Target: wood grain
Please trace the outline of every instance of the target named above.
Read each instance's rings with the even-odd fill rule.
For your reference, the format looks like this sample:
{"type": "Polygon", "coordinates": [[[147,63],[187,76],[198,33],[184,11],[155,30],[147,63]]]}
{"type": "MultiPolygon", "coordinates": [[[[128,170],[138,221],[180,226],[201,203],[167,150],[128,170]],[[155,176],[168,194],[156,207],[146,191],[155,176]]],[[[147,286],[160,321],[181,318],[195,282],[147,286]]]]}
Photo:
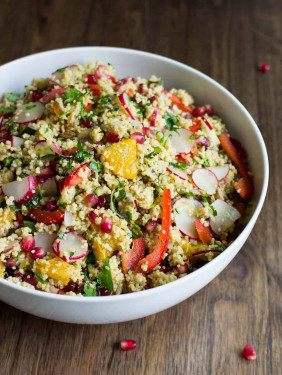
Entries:
{"type": "Polygon", "coordinates": [[[281,368],[281,245],[282,207],[281,203],[282,179],[281,171],[282,157],[282,92],[281,88],[282,66],[282,4],[280,0],[234,1],[230,0],[198,1],[170,0],[155,1],[123,0],[119,1],[63,0],[20,1],[1,0],[0,26],[1,64],[28,54],[50,49],[82,45],[108,45],[140,49],[168,56],[188,64],[206,73],[229,89],[247,108],[257,121],[268,147],[270,163],[270,181],[268,194],[263,210],[251,235],[244,247],[229,267],[208,286],[185,302],[162,313],[132,322],[103,326],[71,325],[44,320],[21,312],[1,302],[0,319],[1,324],[0,335],[0,374],[53,374],[141,374],[244,375],[270,374],[278,375],[281,368]],[[128,338],[137,339],[138,349],[130,352],[122,352],[116,348],[119,341],[128,338]],[[257,353],[257,361],[249,362],[241,357],[241,348],[248,343],[253,344],[257,353]],[[267,61],[271,66],[270,72],[264,75],[256,71],[257,62],[267,61]]]}

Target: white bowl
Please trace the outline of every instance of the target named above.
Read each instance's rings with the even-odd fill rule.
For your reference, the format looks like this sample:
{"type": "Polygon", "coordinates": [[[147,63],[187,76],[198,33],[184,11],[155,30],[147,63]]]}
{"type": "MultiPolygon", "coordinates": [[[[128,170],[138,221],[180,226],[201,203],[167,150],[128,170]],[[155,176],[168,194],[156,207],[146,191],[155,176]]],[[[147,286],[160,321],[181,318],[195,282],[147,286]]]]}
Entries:
{"type": "Polygon", "coordinates": [[[16,285],[0,278],[0,296],[1,300],[19,309],[37,316],[64,322],[75,323],[103,324],[137,319],[166,309],[188,298],[206,285],[223,270],[239,251],[248,237],[256,221],[262,207],[267,189],[269,169],[267,153],[263,139],[259,130],[253,119],[241,103],[227,90],[209,77],[190,67],[170,59],[160,56],[140,51],[119,48],[103,47],[78,47],[49,51],[25,57],[6,64],[0,67],[1,94],[6,91],[17,92],[22,92],[25,84],[29,84],[33,77],[45,77],[58,68],[75,63],[100,60],[106,63],[110,62],[116,69],[117,77],[134,76],[149,77],[152,73],[165,79],[165,86],[169,89],[173,87],[187,89],[195,98],[198,105],[210,103],[216,111],[224,120],[233,137],[239,140],[248,152],[250,168],[254,173],[254,181],[255,189],[253,214],[249,222],[243,231],[230,246],[213,260],[196,271],[182,278],[165,285],[136,293],[113,296],[89,298],[58,295],[33,290],[16,285]]]}

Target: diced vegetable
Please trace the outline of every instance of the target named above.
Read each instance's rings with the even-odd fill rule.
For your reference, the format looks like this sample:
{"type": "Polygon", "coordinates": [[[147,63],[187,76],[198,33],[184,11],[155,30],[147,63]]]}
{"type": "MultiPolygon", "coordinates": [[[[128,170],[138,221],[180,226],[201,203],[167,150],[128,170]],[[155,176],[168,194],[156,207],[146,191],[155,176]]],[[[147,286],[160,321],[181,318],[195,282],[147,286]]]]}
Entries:
{"type": "Polygon", "coordinates": [[[29,176],[24,178],[20,181],[14,181],[3,185],[2,188],[3,193],[7,196],[13,196],[14,198],[14,203],[18,204],[22,204],[27,202],[35,195],[37,186],[37,178],[34,176],[29,176]]]}
{"type": "Polygon", "coordinates": [[[218,187],[218,181],[215,174],[210,170],[205,168],[198,168],[193,171],[192,176],[192,180],[194,184],[197,188],[210,195],[216,194],[215,193],[218,187]]]}
{"type": "Polygon", "coordinates": [[[178,108],[185,112],[187,112],[192,113],[193,111],[191,107],[190,106],[186,106],[181,100],[181,99],[174,94],[170,92],[169,92],[166,90],[161,91],[166,94],[169,98],[171,100],[172,104],[176,105],[178,108]]]}
{"type": "Polygon", "coordinates": [[[203,224],[200,219],[199,219],[194,222],[194,224],[196,229],[199,237],[201,241],[205,244],[210,244],[212,240],[213,236],[209,226],[208,227],[203,224]]]}
{"type": "Polygon", "coordinates": [[[241,217],[241,215],[237,209],[220,199],[218,199],[214,202],[213,202],[211,206],[216,210],[217,214],[216,216],[211,216],[210,220],[210,224],[212,229],[214,233],[219,234],[221,234],[227,230],[231,227],[233,223],[241,217]]]}
{"type": "Polygon", "coordinates": [[[15,123],[27,123],[35,121],[39,119],[43,116],[45,110],[45,106],[41,102],[38,102],[34,103],[23,105],[18,108],[15,113],[14,120],[15,123]]]}
{"type": "Polygon", "coordinates": [[[139,237],[141,238],[134,239],[132,248],[128,250],[123,250],[121,257],[122,261],[123,272],[126,274],[130,269],[134,270],[139,262],[139,261],[145,257],[145,242],[143,237],[139,237]]]}
{"type": "Polygon", "coordinates": [[[36,222],[43,223],[47,225],[54,224],[59,224],[63,222],[64,218],[64,212],[60,210],[58,210],[51,212],[37,208],[35,209],[29,209],[27,215],[30,218],[36,222]]]}
{"type": "Polygon", "coordinates": [[[175,221],[176,226],[181,232],[185,236],[187,236],[192,239],[197,239],[198,235],[194,224],[197,219],[198,212],[202,208],[202,204],[198,200],[189,198],[182,197],[176,200],[173,205],[175,221]]]}

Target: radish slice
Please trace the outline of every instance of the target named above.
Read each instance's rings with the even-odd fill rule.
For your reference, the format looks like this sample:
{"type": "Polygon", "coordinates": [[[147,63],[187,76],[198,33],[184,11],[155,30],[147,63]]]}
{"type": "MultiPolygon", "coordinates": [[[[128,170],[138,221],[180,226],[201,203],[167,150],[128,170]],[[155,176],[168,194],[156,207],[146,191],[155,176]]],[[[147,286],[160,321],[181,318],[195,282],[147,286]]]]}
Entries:
{"type": "Polygon", "coordinates": [[[166,132],[166,135],[169,135],[171,144],[178,154],[188,154],[193,148],[193,144],[194,144],[193,140],[188,139],[193,133],[186,129],[177,129],[177,132],[166,132]]]}
{"type": "Polygon", "coordinates": [[[37,178],[34,176],[29,176],[24,178],[20,181],[14,181],[3,185],[2,188],[4,195],[9,196],[13,196],[14,198],[14,203],[18,203],[22,204],[27,202],[35,195],[37,186],[37,178]]]}
{"type": "Polygon", "coordinates": [[[210,130],[213,130],[213,128],[209,121],[203,116],[201,118],[205,123],[210,130]]]}
{"type": "Polygon", "coordinates": [[[167,171],[169,171],[169,172],[183,180],[187,180],[187,173],[184,172],[184,171],[179,168],[174,168],[176,167],[169,166],[168,168],[167,166],[167,171]]]}
{"type": "Polygon", "coordinates": [[[65,227],[66,226],[71,226],[72,224],[72,213],[71,213],[67,211],[65,211],[64,218],[65,227]]]}
{"type": "Polygon", "coordinates": [[[203,206],[199,201],[195,199],[191,199],[183,197],[175,201],[173,207],[174,211],[175,223],[176,225],[183,235],[187,236],[192,239],[198,239],[198,235],[194,223],[196,219],[197,221],[197,216],[198,210],[203,206]]]}
{"type": "Polygon", "coordinates": [[[19,243],[20,242],[16,240],[11,242],[7,245],[7,247],[1,252],[6,253],[12,251],[19,243]]]}
{"type": "Polygon", "coordinates": [[[218,187],[218,180],[216,176],[213,172],[208,169],[204,168],[200,168],[195,170],[194,170],[192,174],[192,180],[196,187],[210,195],[216,194],[215,193],[218,187]]]}
{"type": "Polygon", "coordinates": [[[48,178],[42,185],[42,191],[44,196],[52,196],[52,197],[56,196],[58,191],[57,186],[57,184],[55,178],[48,178]]]}
{"type": "Polygon", "coordinates": [[[55,98],[57,94],[58,95],[61,95],[65,90],[66,92],[66,88],[60,88],[58,89],[54,89],[50,91],[50,92],[43,96],[42,100],[45,102],[47,102],[55,98]]]}
{"type": "Polygon", "coordinates": [[[227,165],[223,166],[221,166],[209,167],[208,169],[213,172],[219,181],[225,178],[228,175],[230,167],[227,165]]]}
{"type": "Polygon", "coordinates": [[[45,109],[45,105],[40,102],[35,102],[35,103],[23,105],[17,109],[15,114],[14,121],[16,123],[28,123],[37,120],[43,116],[45,109]]]}
{"type": "Polygon", "coordinates": [[[74,231],[65,233],[64,237],[65,238],[61,240],[58,236],[53,242],[52,246],[54,253],[62,259],[70,263],[74,263],[78,260],[87,256],[89,252],[86,239],[81,235],[74,231]]]}
{"type": "Polygon", "coordinates": [[[11,145],[14,147],[21,147],[24,143],[24,139],[20,138],[21,137],[13,136],[14,135],[10,136],[9,135],[8,140],[12,141],[11,142],[11,145]]]}
{"type": "Polygon", "coordinates": [[[52,244],[57,236],[55,233],[51,233],[41,232],[40,233],[36,233],[34,236],[35,243],[35,247],[41,247],[47,252],[52,250],[52,244]]]}
{"type": "Polygon", "coordinates": [[[63,155],[63,151],[61,147],[55,142],[53,141],[51,145],[46,142],[48,141],[43,140],[41,141],[39,141],[34,145],[35,149],[37,155],[42,156],[50,154],[57,154],[61,156],[63,155]]]}
{"type": "Polygon", "coordinates": [[[124,92],[122,93],[118,96],[118,97],[121,104],[125,110],[129,115],[131,118],[131,119],[135,120],[135,118],[131,112],[128,105],[129,99],[128,100],[128,95],[124,92]]]}
{"type": "Polygon", "coordinates": [[[212,203],[213,208],[216,210],[217,214],[216,216],[211,216],[210,220],[210,224],[212,229],[214,233],[219,234],[221,234],[231,227],[232,224],[241,217],[241,215],[238,210],[233,207],[222,200],[219,199],[212,203]]]}
{"type": "Polygon", "coordinates": [[[77,65],[69,65],[71,66],[66,66],[63,71],[56,71],[52,73],[50,77],[51,77],[51,81],[53,81],[57,84],[58,82],[56,81],[60,81],[62,79],[64,70],[66,69],[70,70],[72,74],[76,74],[75,73],[77,70],[77,65]]]}

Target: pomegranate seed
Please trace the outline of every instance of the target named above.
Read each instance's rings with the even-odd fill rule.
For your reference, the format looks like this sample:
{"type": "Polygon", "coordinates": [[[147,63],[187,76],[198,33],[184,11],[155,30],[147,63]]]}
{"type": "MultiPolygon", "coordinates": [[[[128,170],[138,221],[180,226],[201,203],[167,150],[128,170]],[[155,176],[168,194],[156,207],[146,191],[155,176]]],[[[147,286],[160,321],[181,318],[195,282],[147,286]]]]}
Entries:
{"type": "Polygon", "coordinates": [[[31,250],[29,254],[30,256],[33,260],[40,259],[44,258],[44,257],[46,254],[46,250],[41,247],[35,247],[35,248],[31,250]]]}
{"type": "Polygon", "coordinates": [[[184,274],[188,272],[188,268],[187,264],[182,264],[184,265],[177,265],[175,268],[176,273],[179,275],[184,274]]]}
{"type": "Polygon", "coordinates": [[[145,137],[142,133],[138,132],[134,132],[136,133],[132,133],[130,137],[131,139],[135,139],[136,143],[139,144],[143,144],[145,141],[145,137]]]}
{"type": "Polygon", "coordinates": [[[95,75],[91,75],[89,74],[85,76],[85,82],[89,84],[97,84],[97,77],[96,79],[95,75]]]}
{"type": "Polygon", "coordinates": [[[200,116],[204,115],[206,111],[205,107],[196,107],[193,111],[193,115],[196,116],[200,116]]]}
{"type": "Polygon", "coordinates": [[[159,98],[155,95],[149,98],[148,99],[149,102],[152,103],[159,98]]]}
{"type": "Polygon", "coordinates": [[[34,286],[36,286],[38,282],[33,275],[24,275],[22,279],[22,281],[26,282],[34,286]]]}
{"type": "Polygon", "coordinates": [[[66,291],[62,290],[58,290],[56,294],[63,295],[67,294],[66,293],[66,291]]]}
{"type": "Polygon", "coordinates": [[[83,121],[81,122],[83,123],[81,123],[83,127],[88,128],[93,128],[94,126],[94,122],[88,119],[83,121]]]}
{"type": "Polygon", "coordinates": [[[38,184],[42,185],[45,181],[45,178],[40,176],[38,176],[37,179],[37,184],[38,184]]]}
{"type": "Polygon", "coordinates": [[[97,204],[99,199],[97,195],[93,194],[87,194],[89,195],[85,196],[84,200],[84,204],[88,207],[93,207],[97,204]]]}
{"type": "Polygon", "coordinates": [[[78,153],[79,151],[77,147],[72,147],[69,151],[70,154],[74,153],[78,153]]]}
{"type": "Polygon", "coordinates": [[[39,99],[43,96],[42,95],[41,91],[37,90],[32,90],[31,95],[31,100],[32,102],[36,102],[40,100],[39,99]]]}
{"type": "Polygon", "coordinates": [[[34,248],[35,244],[35,241],[33,236],[28,236],[24,238],[23,238],[21,242],[21,247],[23,252],[24,251],[26,253],[33,248],[34,248]]]}
{"type": "Polygon", "coordinates": [[[71,281],[66,285],[67,286],[63,289],[67,292],[76,292],[77,288],[77,284],[71,281]]]}
{"type": "Polygon", "coordinates": [[[214,112],[212,106],[209,104],[207,104],[203,107],[205,107],[205,112],[210,116],[212,116],[214,112]]]}
{"type": "Polygon", "coordinates": [[[56,201],[52,200],[54,201],[51,201],[47,202],[46,206],[46,210],[52,212],[56,211],[58,208],[56,201]]]}
{"type": "Polygon", "coordinates": [[[265,73],[270,70],[270,65],[266,63],[260,63],[258,67],[259,71],[263,73],[265,73]]]}
{"type": "Polygon", "coordinates": [[[102,195],[103,196],[99,196],[98,199],[98,203],[96,205],[97,208],[100,208],[105,207],[107,202],[105,197],[102,195]]]}
{"type": "Polygon", "coordinates": [[[160,266],[160,271],[166,274],[171,271],[171,269],[168,265],[164,264],[160,266]]]}
{"type": "Polygon", "coordinates": [[[117,256],[115,257],[120,258],[120,254],[119,250],[117,250],[113,252],[113,256],[117,256]]]}
{"type": "Polygon", "coordinates": [[[151,135],[151,130],[147,127],[143,127],[143,132],[144,136],[148,136],[147,137],[151,135]]]}
{"type": "Polygon", "coordinates": [[[146,228],[146,229],[148,232],[152,232],[155,231],[157,226],[157,222],[152,220],[151,220],[147,223],[146,228]]]}
{"type": "Polygon", "coordinates": [[[111,218],[107,216],[104,216],[101,222],[101,231],[105,233],[110,233],[112,231],[113,227],[113,222],[111,218]]]}
{"type": "Polygon", "coordinates": [[[46,166],[48,167],[41,168],[40,171],[40,177],[45,178],[43,179],[47,179],[55,176],[56,175],[56,171],[50,166],[46,166]]]}
{"type": "Polygon", "coordinates": [[[109,296],[110,294],[110,292],[107,288],[103,287],[99,287],[100,295],[103,296],[109,296]]]}
{"type": "Polygon", "coordinates": [[[14,272],[13,276],[18,278],[22,278],[23,274],[18,270],[14,271],[14,272]]]}
{"type": "Polygon", "coordinates": [[[19,262],[14,259],[16,258],[12,257],[9,257],[5,259],[4,262],[5,266],[10,268],[15,267],[19,265],[19,262]]]}
{"type": "Polygon", "coordinates": [[[97,217],[98,219],[99,215],[95,214],[94,211],[90,211],[88,214],[88,217],[92,224],[93,224],[97,225],[95,221],[97,217]]]}
{"type": "Polygon", "coordinates": [[[247,345],[243,348],[242,353],[243,355],[246,359],[251,360],[255,360],[256,358],[256,354],[252,345],[247,345]]]}
{"type": "Polygon", "coordinates": [[[120,343],[120,348],[125,351],[131,350],[136,348],[136,341],[134,340],[122,340],[120,343]]]}
{"type": "Polygon", "coordinates": [[[106,141],[111,143],[115,143],[119,142],[120,138],[120,136],[118,134],[111,132],[107,134],[106,137],[106,141]]]}
{"type": "Polygon", "coordinates": [[[141,95],[145,95],[149,92],[148,91],[144,89],[144,84],[142,83],[141,84],[140,83],[138,87],[138,91],[141,95]]]}
{"type": "Polygon", "coordinates": [[[156,109],[155,109],[152,114],[150,121],[150,126],[154,127],[156,124],[156,118],[158,114],[158,110],[156,109]]]}

